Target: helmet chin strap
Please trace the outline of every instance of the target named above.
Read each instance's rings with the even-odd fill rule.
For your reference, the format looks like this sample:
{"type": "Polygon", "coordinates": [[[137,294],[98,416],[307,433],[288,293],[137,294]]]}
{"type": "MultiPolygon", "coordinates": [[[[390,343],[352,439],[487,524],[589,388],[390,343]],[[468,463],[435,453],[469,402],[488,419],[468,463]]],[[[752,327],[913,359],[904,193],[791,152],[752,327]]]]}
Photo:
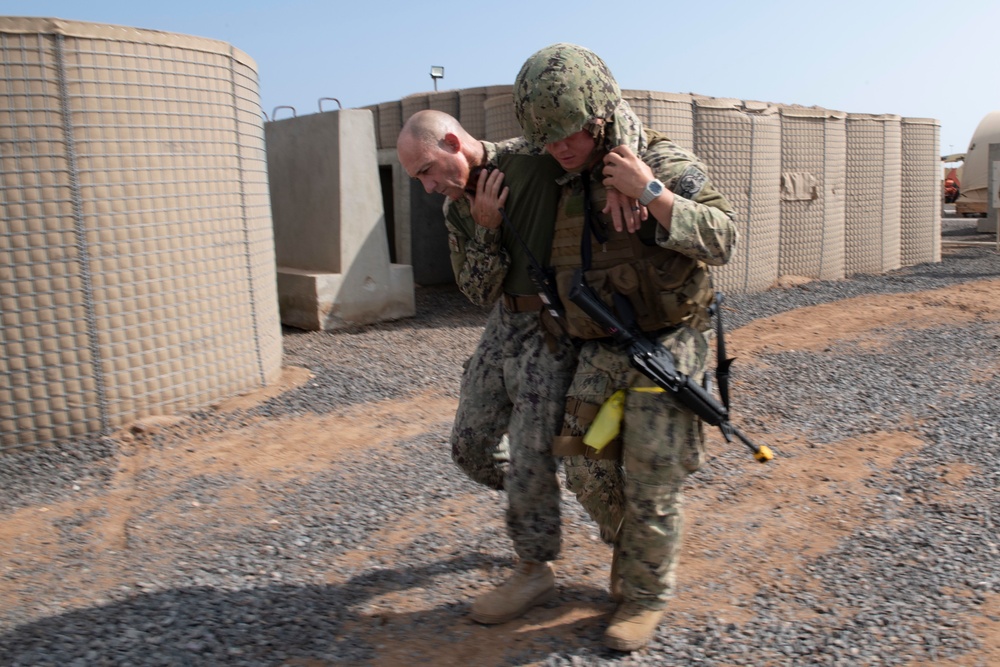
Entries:
{"type": "Polygon", "coordinates": [[[604,137],[604,132],[607,121],[601,118],[594,118],[584,127],[592,136],[599,145],[602,142],[604,137]]]}

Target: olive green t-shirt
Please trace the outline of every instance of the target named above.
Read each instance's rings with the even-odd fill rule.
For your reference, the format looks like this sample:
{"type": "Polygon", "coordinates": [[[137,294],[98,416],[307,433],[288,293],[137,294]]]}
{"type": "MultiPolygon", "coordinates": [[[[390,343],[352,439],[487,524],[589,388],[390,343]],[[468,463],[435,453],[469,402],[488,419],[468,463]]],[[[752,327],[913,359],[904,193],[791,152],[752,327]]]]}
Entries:
{"type": "MultiPolygon", "coordinates": [[[[510,189],[505,206],[507,218],[514,229],[510,229],[505,221],[498,233],[478,228],[471,216],[467,202],[456,202],[448,208],[448,221],[453,234],[464,235],[458,250],[452,247],[452,257],[458,279],[460,265],[477,261],[478,253],[465,252],[469,240],[487,244],[499,242],[496,251],[502,247],[509,258],[509,266],[503,278],[503,292],[521,295],[536,294],[537,290],[528,273],[530,259],[518,237],[523,241],[538,262],[545,267],[549,259],[556,215],[562,188],[555,180],[564,173],[557,162],[548,155],[538,156],[512,154],[497,156],[495,166],[504,173],[503,185],[510,189]]],[[[464,274],[476,280],[490,274],[490,269],[484,266],[481,271],[467,266],[464,274]]]]}

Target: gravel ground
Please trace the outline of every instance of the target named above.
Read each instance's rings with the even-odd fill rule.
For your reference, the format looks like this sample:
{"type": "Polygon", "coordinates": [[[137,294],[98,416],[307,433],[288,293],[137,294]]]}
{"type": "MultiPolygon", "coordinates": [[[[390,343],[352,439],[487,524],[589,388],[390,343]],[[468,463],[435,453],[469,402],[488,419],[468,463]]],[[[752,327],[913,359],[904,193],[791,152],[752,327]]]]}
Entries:
{"type": "MultiPolygon", "coordinates": [[[[466,664],[446,643],[464,635],[469,596],[503,577],[513,555],[496,513],[504,498],[468,482],[442,453],[452,415],[443,415],[432,430],[402,440],[394,450],[362,450],[333,468],[264,483],[212,469],[193,476],[129,520],[124,549],[95,552],[94,529],[115,510],[92,503],[53,523],[53,542],[22,543],[2,556],[7,595],[0,597],[0,665],[205,665],[466,664]],[[242,483],[253,490],[257,511],[281,521],[235,522],[221,508],[242,483]],[[404,525],[416,514],[428,520],[390,553],[376,547],[385,528],[404,525]],[[401,591],[424,609],[386,619],[375,599],[401,591]],[[468,529],[449,529],[449,512],[464,502],[468,529]],[[178,507],[219,508],[192,524],[178,507]],[[129,585],[101,586],[108,568],[129,585]],[[438,649],[434,659],[420,653],[417,640],[438,649]],[[51,585],[61,575],[74,584],[51,585]]],[[[712,615],[689,615],[662,627],[649,649],[628,656],[601,647],[601,623],[585,625],[574,635],[535,633],[529,643],[505,642],[485,664],[604,665],[989,665],[971,618],[1000,622],[1000,445],[1000,386],[995,373],[1000,337],[997,321],[974,321],[884,332],[898,344],[876,349],[847,342],[821,352],[788,350],[765,353],[764,362],[737,368],[743,429],[760,435],[794,429],[815,443],[832,443],[902,424],[925,444],[885,474],[869,478],[868,520],[804,566],[802,577],[778,574],[758,587],[747,607],[753,622],[728,622],[712,615]],[[942,461],[969,471],[958,484],[943,478],[942,461]]],[[[485,315],[450,288],[420,288],[416,319],[332,333],[285,330],[285,364],[310,368],[314,379],[250,409],[224,413],[206,410],[148,436],[149,448],[169,449],[192,438],[222,434],[254,423],[336,413],[368,402],[411,397],[425,391],[455,398],[462,363],[476,343],[485,315]]],[[[0,515],[10,517],[22,510],[84,497],[100,500],[129,454],[128,443],[102,437],[0,456],[0,515]]],[[[778,313],[859,296],[923,291],[1000,276],[1000,257],[991,247],[946,248],[944,262],[835,282],[820,282],[728,299],[727,326],[731,330],[778,313]]],[[[726,490],[746,467],[744,454],[722,452],[689,485],[726,490]]],[[[137,493],[161,489],[172,471],[150,466],[137,476],[137,493]]],[[[567,586],[561,599],[603,605],[600,589],[567,586]]],[[[585,517],[567,497],[564,523],[581,531],[590,531],[585,517]]],[[[968,222],[946,220],[945,240],[965,238],[968,222]]]]}

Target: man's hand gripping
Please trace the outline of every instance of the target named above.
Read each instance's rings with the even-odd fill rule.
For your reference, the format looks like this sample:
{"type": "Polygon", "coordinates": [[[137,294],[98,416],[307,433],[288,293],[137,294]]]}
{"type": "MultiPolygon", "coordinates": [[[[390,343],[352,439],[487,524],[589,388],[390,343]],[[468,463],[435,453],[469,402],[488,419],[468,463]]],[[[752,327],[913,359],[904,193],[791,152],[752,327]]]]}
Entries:
{"type": "Polygon", "coordinates": [[[498,229],[502,223],[502,217],[499,209],[503,208],[509,193],[509,188],[503,186],[504,173],[494,168],[486,174],[481,172],[477,182],[475,195],[466,194],[473,218],[477,225],[493,230],[498,229]]]}

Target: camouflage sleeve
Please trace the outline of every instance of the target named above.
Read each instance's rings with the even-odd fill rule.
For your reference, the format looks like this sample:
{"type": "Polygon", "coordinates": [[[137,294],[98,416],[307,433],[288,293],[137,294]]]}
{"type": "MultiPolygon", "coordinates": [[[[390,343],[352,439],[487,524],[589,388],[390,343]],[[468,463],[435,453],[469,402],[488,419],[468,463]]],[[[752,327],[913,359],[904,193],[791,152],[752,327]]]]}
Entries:
{"type": "Polygon", "coordinates": [[[730,260],[738,239],[738,233],[733,217],[733,208],[724,195],[717,191],[709,179],[705,168],[694,155],[667,139],[650,144],[642,157],[656,175],[675,195],[672,218],[669,231],[657,225],[656,240],[658,245],[681,253],[710,265],[722,265],[730,260]]]}
{"type": "Polygon", "coordinates": [[[510,264],[509,254],[502,248],[499,230],[489,230],[475,224],[468,203],[463,200],[445,202],[445,223],[447,228],[451,263],[458,287],[472,303],[482,306],[492,305],[502,293],[504,279],[510,264]]]}
{"type": "Polygon", "coordinates": [[[496,156],[515,155],[543,155],[545,152],[543,147],[537,147],[530,143],[523,137],[517,137],[495,142],[494,147],[496,156]]]}

